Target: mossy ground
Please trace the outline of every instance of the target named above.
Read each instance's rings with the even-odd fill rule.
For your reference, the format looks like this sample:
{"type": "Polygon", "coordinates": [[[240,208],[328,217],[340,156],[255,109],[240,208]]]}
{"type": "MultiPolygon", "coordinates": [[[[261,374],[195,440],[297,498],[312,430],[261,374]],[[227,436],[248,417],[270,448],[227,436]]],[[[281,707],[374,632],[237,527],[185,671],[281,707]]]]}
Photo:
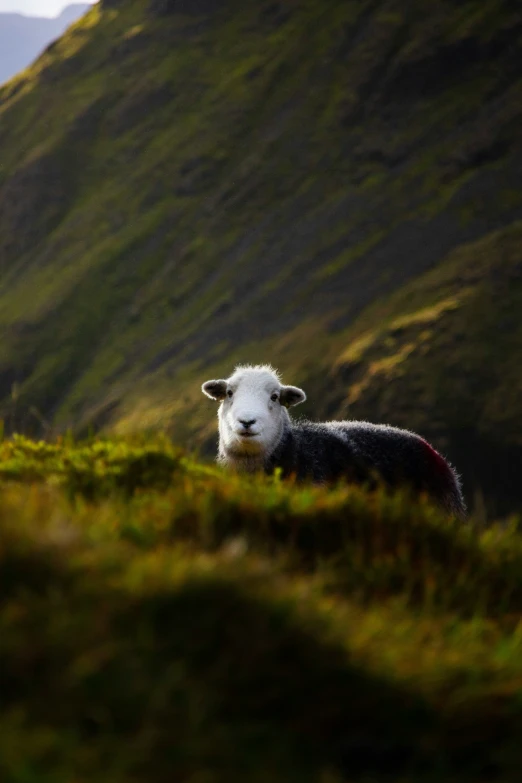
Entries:
{"type": "Polygon", "coordinates": [[[0,772],[5,783],[68,783],[72,780],[123,783],[167,781],[305,781],[327,783],[346,781],[519,781],[522,720],[522,538],[516,524],[459,525],[426,505],[401,496],[341,486],[329,490],[296,486],[267,478],[238,478],[193,461],[164,438],[43,442],[15,438],[0,446],[0,626],[0,772]]]}

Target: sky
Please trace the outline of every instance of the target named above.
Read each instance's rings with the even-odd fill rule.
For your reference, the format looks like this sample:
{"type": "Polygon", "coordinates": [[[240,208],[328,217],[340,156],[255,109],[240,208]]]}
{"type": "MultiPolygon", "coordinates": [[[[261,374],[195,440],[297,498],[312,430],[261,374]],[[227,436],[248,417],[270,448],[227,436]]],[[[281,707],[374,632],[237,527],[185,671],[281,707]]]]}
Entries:
{"type": "Polygon", "coordinates": [[[33,16],[44,16],[55,17],[67,6],[72,4],[77,1],[91,3],[95,2],[95,0],[0,0],[0,12],[18,12],[33,16]]]}

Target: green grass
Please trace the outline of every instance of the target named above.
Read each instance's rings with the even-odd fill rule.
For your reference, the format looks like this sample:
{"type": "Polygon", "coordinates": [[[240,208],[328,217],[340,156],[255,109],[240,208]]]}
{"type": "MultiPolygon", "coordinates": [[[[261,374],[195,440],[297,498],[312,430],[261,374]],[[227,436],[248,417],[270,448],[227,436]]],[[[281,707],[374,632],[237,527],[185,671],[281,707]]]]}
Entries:
{"type": "Polygon", "coordinates": [[[0,770],[6,783],[98,781],[297,781],[438,781],[519,780],[519,735],[522,725],[522,538],[516,524],[458,525],[427,505],[401,496],[341,486],[329,490],[285,483],[273,478],[239,478],[198,463],[163,438],[139,436],[131,439],[37,442],[18,437],[0,446],[0,770]]]}

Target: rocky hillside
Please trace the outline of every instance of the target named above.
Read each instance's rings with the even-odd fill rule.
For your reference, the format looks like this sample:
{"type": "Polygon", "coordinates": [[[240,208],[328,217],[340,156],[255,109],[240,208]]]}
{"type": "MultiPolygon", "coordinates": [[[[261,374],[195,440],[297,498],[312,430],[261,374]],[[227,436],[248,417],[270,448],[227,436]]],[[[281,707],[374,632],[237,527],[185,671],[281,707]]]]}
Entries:
{"type": "Polygon", "coordinates": [[[89,5],[84,3],[78,3],[66,7],[57,18],[32,17],[17,13],[0,13],[0,84],[5,82],[30,64],[50,42],[62,35],[68,26],[88,10],[89,5]]]}
{"type": "MultiPolygon", "coordinates": [[[[0,90],[0,400],[7,427],[39,432],[65,426],[169,427],[176,439],[190,446],[210,441],[214,428],[213,411],[198,392],[201,379],[228,372],[235,360],[270,360],[309,392],[308,415],[361,415],[416,427],[433,437],[464,472],[469,495],[479,486],[501,506],[507,491],[489,483],[492,464],[501,477],[522,456],[519,292],[522,153],[522,9],[514,0],[437,0],[429,5],[393,0],[303,0],[255,1],[105,0],[41,57],[32,69],[0,90]]],[[[509,506],[521,500],[508,477],[509,506]]]]}

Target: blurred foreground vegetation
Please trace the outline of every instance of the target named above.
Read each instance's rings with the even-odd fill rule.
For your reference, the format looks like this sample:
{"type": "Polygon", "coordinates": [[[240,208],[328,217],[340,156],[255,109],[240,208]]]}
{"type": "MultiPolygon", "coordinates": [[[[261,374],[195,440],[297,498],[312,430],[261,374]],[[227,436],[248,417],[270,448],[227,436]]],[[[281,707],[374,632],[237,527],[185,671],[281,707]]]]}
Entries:
{"type": "Polygon", "coordinates": [[[66,438],[50,444],[16,437],[0,444],[0,779],[8,783],[81,783],[282,781],[519,781],[522,720],[522,539],[516,523],[458,525],[424,503],[415,503],[406,497],[342,486],[328,490],[295,486],[269,478],[241,479],[191,460],[164,438],[96,439],[81,444],[66,438]]]}

